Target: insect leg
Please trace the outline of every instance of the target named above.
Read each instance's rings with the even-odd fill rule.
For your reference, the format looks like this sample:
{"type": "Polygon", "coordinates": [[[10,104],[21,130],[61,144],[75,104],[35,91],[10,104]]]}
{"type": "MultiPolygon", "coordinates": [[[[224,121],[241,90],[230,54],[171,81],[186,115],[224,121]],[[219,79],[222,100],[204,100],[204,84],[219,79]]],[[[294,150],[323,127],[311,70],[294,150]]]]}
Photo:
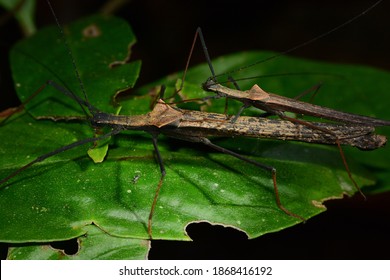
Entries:
{"type": "Polygon", "coordinates": [[[296,96],[292,99],[299,100],[304,96],[310,93],[312,93],[310,97],[310,101],[308,102],[312,103],[313,100],[316,95],[320,89],[322,85],[322,82],[319,82],[319,83],[306,90],[297,96],[296,96]]]}
{"type": "Polygon", "coordinates": [[[201,137],[203,138],[199,138],[199,142],[200,142],[220,152],[230,155],[246,162],[254,165],[262,169],[270,172],[272,177],[275,196],[277,206],[281,210],[288,215],[299,219],[303,221],[305,221],[305,219],[299,215],[292,212],[287,209],[282,205],[279,194],[276,177],[276,168],[273,167],[268,165],[263,164],[259,162],[246,157],[227,149],[212,143],[209,139],[201,137]]]}
{"type": "Polygon", "coordinates": [[[148,228],[147,228],[150,241],[152,238],[152,221],[159,194],[166,172],[161,155],[158,148],[157,141],[158,134],[151,133],[153,146],[156,154],[158,163],[160,168],[161,175],[155,194],[149,215],[148,222],[148,228]]]}
{"type": "Polygon", "coordinates": [[[0,185],[1,185],[9,180],[36,163],[41,162],[48,158],[81,145],[87,144],[88,143],[97,141],[108,138],[109,137],[119,133],[123,129],[119,127],[101,136],[84,139],[70,144],[57,149],[53,151],[38,157],[34,160],[23,166],[6,177],[0,180],[0,185]]]}
{"type": "Polygon", "coordinates": [[[309,127],[315,130],[321,131],[327,134],[329,134],[335,137],[335,140],[341,157],[343,162],[343,164],[347,172],[348,176],[352,182],[354,186],[364,199],[366,199],[366,197],[356,182],[353,178],[348,164],[346,160],[346,158],[340,143],[340,139],[332,132],[328,130],[317,126],[305,121],[290,117],[280,114],[279,117],[285,120],[287,120],[294,123],[304,125],[309,127]]]}

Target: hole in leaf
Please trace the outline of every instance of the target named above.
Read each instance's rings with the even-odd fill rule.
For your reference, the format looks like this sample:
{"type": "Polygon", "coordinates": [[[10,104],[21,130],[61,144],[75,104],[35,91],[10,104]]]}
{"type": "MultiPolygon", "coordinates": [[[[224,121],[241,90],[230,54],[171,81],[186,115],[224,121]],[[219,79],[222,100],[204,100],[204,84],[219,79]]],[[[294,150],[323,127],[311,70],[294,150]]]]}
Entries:
{"type": "Polygon", "coordinates": [[[74,255],[78,252],[79,248],[79,246],[78,239],[76,238],[68,240],[51,242],[50,245],[52,248],[56,249],[61,250],[67,255],[74,255]]]}
{"type": "Polygon", "coordinates": [[[219,225],[213,225],[206,222],[199,223],[192,223],[188,225],[186,229],[187,233],[194,242],[205,242],[209,241],[222,242],[226,241],[227,239],[231,241],[234,240],[247,240],[247,235],[243,232],[238,230],[231,227],[226,227],[219,225]]]}
{"type": "Polygon", "coordinates": [[[0,258],[1,260],[5,260],[7,258],[8,250],[8,245],[4,243],[0,243],[0,258]]]}
{"type": "Polygon", "coordinates": [[[233,228],[216,225],[211,225],[210,223],[202,222],[188,225],[186,229],[187,233],[193,241],[166,241],[160,240],[152,241],[151,250],[149,254],[149,259],[237,259],[241,255],[247,255],[246,251],[251,249],[244,244],[248,244],[246,234],[233,228]]]}

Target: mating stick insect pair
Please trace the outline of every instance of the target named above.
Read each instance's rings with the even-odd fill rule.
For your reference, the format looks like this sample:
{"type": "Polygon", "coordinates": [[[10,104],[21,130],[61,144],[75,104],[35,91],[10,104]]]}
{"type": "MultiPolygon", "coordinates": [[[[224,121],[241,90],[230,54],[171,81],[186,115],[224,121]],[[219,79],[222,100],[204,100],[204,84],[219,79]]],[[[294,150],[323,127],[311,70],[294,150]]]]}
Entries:
{"type": "MultiPolygon", "coordinates": [[[[286,120],[273,120],[256,117],[244,117],[237,115],[234,122],[227,121],[225,115],[179,109],[172,107],[160,100],[151,112],[145,115],[131,116],[121,116],[104,113],[89,103],[81,79],[75,67],[76,75],[80,82],[84,96],[83,100],[70,91],[52,82],[47,83],[77,102],[89,115],[90,123],[94,126],[107,126],[111,128],[110,132],[103,135],[82,140],[63,147],[37,158],[0,181],[0,184],[4,184],[11,178],[36,163],[44,160],[54,155],[73,148],[77,146],[107,138],[126,130],[141,130],[151,135],[154,149],[161,172],[161,176],[152,202],[148,220],[147,230],[149,237],[153,238],[152,221],[159,194],[166,172],[161,154],[157,144],[157,138],[159,134],[191,142],[199,142],[219,152],[225,153],[270,172],[271,172],[277,206],[287,214],[303,220],[301,216],[286,209],[280,201],[276,178],[276,169],[213,143],[207,138],[216,136],[227,137],[236,136],[290,140],[333,145],[350,145],[365,150],[375,149],[383,146],[387,139],[383,136],[374,134],[374,127],[380,125],[389,125],[390,122],[364,117],[360,123],[349,122],[343,113],[336,111],[323,109],[321,117],[331,119],[334,114],[338,114],[338,119],[333,118],[343,124],[317,123],[290,119],[280,112],[294,110],[298,113],[309,113],[296,104],[311,108],[315,105],[302,102],[296,103],[287,100],[288,107],[277,107],[277,105],[260,103],[263,109],[270,113],[278,115],[286,120]]],[[[257,106],[261,100],[256,97],[262,94],[269,94],[254,87],[250,92],[240,91],[232,91],[219,85],[214,76],[203,85],[206,90],[217,92],[218,96],[233,97],[243,102],[245,107],[246,105],[257,106]],[[252,94],[248,97],[242,96],[247,93],[252,94]]],[[[70,60],[75,61],[69,48],[70,60]]],[[[360,119],[355,115],[347,114],[354,119],[360,119]]],[[[323,107],[314,107],[316,110],[323,107]]]]}

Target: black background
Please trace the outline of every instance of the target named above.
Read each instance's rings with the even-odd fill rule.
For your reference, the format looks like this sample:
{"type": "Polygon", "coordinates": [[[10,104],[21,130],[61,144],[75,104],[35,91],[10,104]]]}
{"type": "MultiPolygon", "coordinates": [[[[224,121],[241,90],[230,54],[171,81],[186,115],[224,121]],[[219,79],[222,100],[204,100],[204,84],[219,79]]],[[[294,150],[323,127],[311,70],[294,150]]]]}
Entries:
{"type": "MultiPolygon", "coordinates": [[[[289,49],[333,28],[365,10],[375,1],[288,1],[284,0],[270,1],[208,1],[198,0],[182,1],[176,0],[170,1],[132,0],[116,14],[128,19],[139,41],[134,49],[134,58],[142,59],[143,63],[141,75],[137,85],[141,85],[176,71],[183,70],[195,30],[198,26],[202,27],[212,57],[250,49],[261,49],[281,51],[289,49]]],[[[328,202],[329,211],[303,224],[285,230],[248,241],[243,233],[218,226],[212,226],[205,223],[190,225],[187,230],[195,242],[153,241],[150,258],[161,259],[343,259],[389,259],[388,227],[390,214],[390,194],[370,196],[365,203],[360,197],[328,202]]],[[[345,27],[307,46],[294,51],[292,55],[335,62],[342,62],[369,65],[389,70],[390,66],[389,50],[390,22],[387,18],[390,7],[389,1],[384,1],[377,8],[345,27]]],[[[0,105],[1,109],[17,104],[17,99],[13,97],[13,86],[9,71],[7,53],[10,46],[22,36],[16,22],[12,20],[0,27],[1,48],[0,81],[0,105]]],[[[60,20],[64,24],[85,15],[97,12],[104,1],[53,1],[53,5],[60,20]]],[[[54,20],[44,1],[38,1],[37,14],[36,18],[39,26],[53,24],[54,20]]],[[[203,56],[199,48],[193,60],[193,64],[204,62],[203,56]]]]}

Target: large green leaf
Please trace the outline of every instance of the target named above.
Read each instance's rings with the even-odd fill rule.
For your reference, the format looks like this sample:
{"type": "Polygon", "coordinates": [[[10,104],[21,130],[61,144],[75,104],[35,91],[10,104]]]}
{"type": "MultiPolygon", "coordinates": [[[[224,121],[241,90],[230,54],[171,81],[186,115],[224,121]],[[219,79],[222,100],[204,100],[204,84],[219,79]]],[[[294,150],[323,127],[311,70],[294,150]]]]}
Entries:
{"type": "MultiPolygon", "coordinates": [[[[147,220],[160,175],[149,134],[129,131],[113,137],[105,162],[94,164],[87,154],[87,145],[59,154],[29,168],[2,185],[0,191],[0,214],[2,218],[0,229],[0,240],[9,243],[44,242],[67,240],[85,235],[92,223],[111,236],[129,239],[147,239],[147,220]]],[[[201,145],[160,137],[159,146],[167,172],[157,205],[153,221],[153,239],[186,240],[185,226],[192,222],[203,221],[235,227],[245,232],[252,238],[294,225],[301,221],[284,214],[276,205],[270,174],[238,159],[206,149],[201,145]]],[[[277,176],[280,195],[283,206],[307,219],[325,210],[320,203],[325,200],[342,197],[345,193],[351,195],[356,191],[343,166],[337,149],[333,147],[256,139],[213,139],[215,143],[277,168],[277,176]]],[[[369,68],[334,65],[284,57],[254,69],[255,75],[283,72],[319,72],[327,74],[278,77],[261,81],[262,88],[272,92],[293,96],[321,81],[325,83],[314,102],[357,113],[390,118],[386,110],[386,94],[390,73],[369,68]]],[[[81,116],[80,108],[74,101],[48,86],[27,108],[28,113],[19,113],[0,127],[2,136],[0,179],[5,177],[36,157],[78,140],[93,136],[94,132],[86,122],[54,122],[50,120],[37,120],[29,116],[81,116]]],[[[83,38],[80,32],[93,23],[105,31],[106,21],[94,17],[65,29],[66,34],[78,34],[80,41],[69,39],[90,102],[103,111],[116,112],[112,99],[116,92],[133,84],[138,73],[139,63],[125,64],[112,69],[107,67],[111,62],[123,60],[127,53],[127,46],[136,40],[130,35],[121,47],[110,45],[122,40],[113,31],[124,26],[123,22],[113,23],[108,30],[113,32],[100,32],[115,37],[102,39],[108,47],[103,51],[92,51],[103,46],[100,41],[95,46],[89,39],[83,38]],[[110,58],[96,59],[104,52],[110,58]],[[121,69],[127,67],[130,73],[124,74],[121,69]],[[129,78],[131,82],[123,84],[129,78]]],[[[25,42],[29,52],[18,44],[12,54],[13,69],[19,94],[23,100],[49,79],[55,79],[82,97],[67,51],[58,40],[59,50],[41,52],[42,46],[56,40],[58,32],[54,27],[47,35],[38,33],[46,43],[34,38],[25,42]],[[27,71],[21,69],[26,63],[19,65],[27,56],[36,64],[27,71]]],[[[364,153],[346,147],[346,155],[354,177],[361,187],[380,183],[383,191],[389,189],[388,162],[389,148],[364,153]]],[[[122,114],[144,114],[148,112],[155,92],[154,84],[168,84],[168,96],[177,84],[178,73],[139,90],[122,104],[122,114]]],[[[223,72],[272,55],[266,52],[252,52],[223,57],[215,61],[216,70],[223,72]]],[[[190,70],[187,75],[187,82],[182,93],[185,98],[206,96],[200,87],[210,73],[205,64],[190,70]]],[[[205,109],[223,112],[224,102],[220,100],[205,109]]],[[[241,104],[231,104],[229,112],[233,113],[241,104]]],[[[239,84],[247,89],[254,81],[239,84]]],[[[247,110],[253,115],[258,111],[247,110]]],[[[31,258],[39,258],[34,253],[31,258]]]]}

